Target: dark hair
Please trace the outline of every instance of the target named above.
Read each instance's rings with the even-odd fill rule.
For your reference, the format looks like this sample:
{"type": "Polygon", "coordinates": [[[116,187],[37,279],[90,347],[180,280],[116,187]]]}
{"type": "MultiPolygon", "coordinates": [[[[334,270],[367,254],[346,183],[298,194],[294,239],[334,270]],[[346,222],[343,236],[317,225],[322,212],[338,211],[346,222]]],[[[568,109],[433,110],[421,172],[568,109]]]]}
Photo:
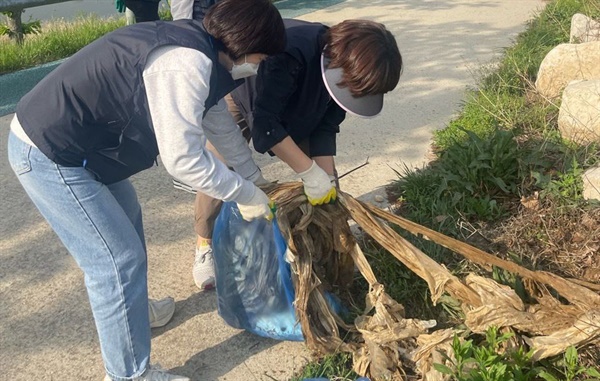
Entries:
{"type": "Polygon", "coordinates": [[[207,32],[222,43],[225,52],[234,60],[246,54],[259,53],[270,55],[282,52],[285,47],[285,28],[280,13],[270,0],[221,0],[211,7],[206,14],[203,23],[207,32]]]}
{"type": "Polygon", "coordinates": [[[330,28],[325,37],[326,45],[324,55],[330,59],[329,68],[342,68],[343,72],[342,80],[337,86],[347,87],[354,96],[360,96],[385,93],[394,89],[398,83],[403,69],[402,58],[394,36],[387,30],[383,24],[367,20],[346,20],[330,28]]]}

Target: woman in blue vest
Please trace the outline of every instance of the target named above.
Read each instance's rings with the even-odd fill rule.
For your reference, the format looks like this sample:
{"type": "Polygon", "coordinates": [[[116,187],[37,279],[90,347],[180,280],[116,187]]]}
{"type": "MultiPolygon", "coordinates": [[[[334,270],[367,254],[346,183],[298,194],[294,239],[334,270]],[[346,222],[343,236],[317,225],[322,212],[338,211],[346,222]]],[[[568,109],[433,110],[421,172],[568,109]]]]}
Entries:
{"type": "Polygon", "coordinates": [[[172,22],[147,22],[119,29],[92,43],[71,57],[47,76],[19,102],[8,140],[9,161],[24,189],[82,269],[99,339],[107,380],[189,380],[150,366],[150,329],[147,284],[147,258],[140,205],[129,177],[154,165],[159,153],[164,167],[173,177],[217,199],[237,202],[244,219],[271,218],[269,199],[253,182],[260,182],[262,178],[245,140],[230,115],[222,98],[236,86],[235,80],[256,74],[260,62],[268,55],[283,51],[286,34],[280,15],[270,0],[223,0],[208,12],[203,23],[191,20],[172,22]],[[204,148],[208,137],[235,170],[230,170],[204,148]]]}

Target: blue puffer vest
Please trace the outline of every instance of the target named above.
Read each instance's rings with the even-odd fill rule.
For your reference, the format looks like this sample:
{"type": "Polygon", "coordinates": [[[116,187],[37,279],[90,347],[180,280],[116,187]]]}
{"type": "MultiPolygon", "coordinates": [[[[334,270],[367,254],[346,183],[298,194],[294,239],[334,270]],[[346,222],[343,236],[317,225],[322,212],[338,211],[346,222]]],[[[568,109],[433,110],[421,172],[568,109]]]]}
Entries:
{"type": "Polygon", "coordinates": [[[201,23],[193,20],[181,20],[173,22],[148,22],[121,28],[93,42],[68,59],[46,77],[18,102],[16,114],[23,128],[34,144],[49,158],[58,164],[66,166],[82,166],[94,173],[99,181],[108,184],[122,180],[153,165],[158,154],[158,149],[142,75],[149,53],[160,46],[175,45],[200,50],[213,61],[213,69],[210,81],[210,92],[205,104],[205,112],[236,86],[227,70],[218,63],[218,52],[213,40],[204,29],[201,23]]]}

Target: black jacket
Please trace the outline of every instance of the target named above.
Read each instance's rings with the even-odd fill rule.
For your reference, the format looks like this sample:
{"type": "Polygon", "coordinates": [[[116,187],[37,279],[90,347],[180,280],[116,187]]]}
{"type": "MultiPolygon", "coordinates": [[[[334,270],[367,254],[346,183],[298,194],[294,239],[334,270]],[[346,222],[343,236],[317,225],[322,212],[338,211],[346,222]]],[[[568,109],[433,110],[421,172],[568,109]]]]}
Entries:
{"type": "Polygon", "coordinates": [[[287,45],[284,53],[271,56],[261,63],[256,80],[248,79],[232,93],[233,97],[252,129],[252,137],[255,149],[263,154],[289,135],[297,144],[309,144],[310,156],[331,156],[336,154],[336,135],[339,131],[339,124],[345,119],[345,113],[330,96],[323,82],[320,63],[321,55],[324,46],[323,37],[327,27],[322,24],[288,19],[284,20],[286,28],[287,45]]]}
{"type": "Polygon", "coordinates": [[[107,184],[122,180],[153,165],[158,154],[158,149],[142,76],[148,55],[157,47],[168,45],[177,45],[198,50],[207,55],[214,63],[210,84],[210,93],[205,105],[207,111],[236,86],[228,72],[218,62],[217,50],[201,23],[189,19],[174,22],[148,22],[121,28],[93,42],[68,59],[48,75],[18,102],[16,114],[22,127],[34,144],[51,160],[65,166],[83,166],[95,174],[99,180],[107,184]]]}

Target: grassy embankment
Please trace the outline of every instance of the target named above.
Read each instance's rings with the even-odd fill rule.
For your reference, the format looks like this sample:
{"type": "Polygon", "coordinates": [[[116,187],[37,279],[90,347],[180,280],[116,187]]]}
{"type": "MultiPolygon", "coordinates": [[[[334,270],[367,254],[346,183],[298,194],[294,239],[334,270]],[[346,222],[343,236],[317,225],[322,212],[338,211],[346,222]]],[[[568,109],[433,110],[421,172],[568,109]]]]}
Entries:
{"type": "MultiPolygon", "coordinates": [[[[432,143],[435,158],[423,169],[398,168],[399,179],[388,187],[398,213],[411,220],[533,269],[551,271],[562,276],[598,282],[600,208],[598,203],[584,200],[582,174],[587,168],[597,165],[599,158],[597,144],[581,146],[562,139],[557,127],[558,103],[539,97],[533,85],[541,62],[547,53],[558,44],[569,42],[570,20],[575,13],[583,13],[596,19],[600,17],[600,0],[553,0],[532,20],[498,61],[480,71],[476,87],[468,91],[459,116],[434,135],[432,143]]],[[[487,337],[472,335],[473,344],[483,349],[479,351],[457,345],[454,350],[461,360],[474,364],[476,370],[471,373],[450,369],[453,380],[569,380],[598,378],[599,347],[573,348],[563,355],[533,365],[524,353],[517,359],[497,351],[497,337],[491,329],[487,337]]],[[[405,305],[408,317],[437,319],[440,324],[460,324],[462,316],[451,301],[434,306],[430,302],[427,285],[377,245],[365,243],[371,265],[391,296],[405,305]]],[[[460,276],[473,271],[489,276],[519,291],[522,286],[519,278],[502,271],[487,273],[433,242],[404,233],[413,244],[460,276]]],[[[312,364],[297,378],[321,376],[345,380],[355,376],[348,373],[351,360],[347,355],[334,355],[312,364]]]]}

